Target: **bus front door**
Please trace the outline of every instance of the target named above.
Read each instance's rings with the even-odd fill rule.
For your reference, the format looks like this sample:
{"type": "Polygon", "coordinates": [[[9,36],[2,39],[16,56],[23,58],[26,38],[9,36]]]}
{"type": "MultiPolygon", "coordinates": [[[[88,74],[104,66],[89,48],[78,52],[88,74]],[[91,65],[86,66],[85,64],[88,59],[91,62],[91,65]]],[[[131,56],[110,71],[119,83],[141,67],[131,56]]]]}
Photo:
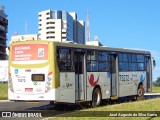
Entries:
{"type": "Polygon", "coordinates": [[[85,99],[84,95],[85,97],[85,93],[84,90],[85,92],[84,83],[85,85],[84,81],[84,77],[85,79],[84,74],[84,55],[86,54],[79,52],[75,52],[74,56],[75,68],[75,92],[76,100],[83,100],[85,99]]]}
{"type": "Polygon", "coordinates": [[[147,83],[146,88],[146,92],[152,92],[152,68],[150,67],[151,65],[151,60],[150,56],[146,56],[145,58],[146,62],[146,85],[147,83]]]}
{"type": "Polygon", "coordinates": [[[111,79],[111,90],[110,88],[111,92],[110,95],[111,93],[111,99],[117,99],[118,97],[117,90],[118,92],[117,82],[118,84],[117,80],[118,76],[117,77],[118,73],[118,68],[117,67],[118,65],[117,54],[110,54],[110,59],[111,63],[110,61],[111,65],[110,67],[111,79]]]}

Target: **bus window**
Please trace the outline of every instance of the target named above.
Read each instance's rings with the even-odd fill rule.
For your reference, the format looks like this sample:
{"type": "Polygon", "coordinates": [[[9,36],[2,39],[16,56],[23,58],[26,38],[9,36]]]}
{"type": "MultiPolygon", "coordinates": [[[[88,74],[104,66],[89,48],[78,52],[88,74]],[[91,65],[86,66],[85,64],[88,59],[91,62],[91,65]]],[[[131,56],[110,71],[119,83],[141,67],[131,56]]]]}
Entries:
{"type": "Polygon", "coordinates": [[[100,61],[99,61],[98,65],[99,71],[109,71],[109,66],[108,62],[100,61]]]}
{"type": "Polygon", "coordinates": [[[137,58],[137,62],[144,62],[144,55],[139,55],[138,53],[137,58]]]}
{"type": "Polygon", "coordinates": [[[97,71],[98,70],[97,61],[97,51],[87,51],[87,71],[97,71]]]}
{"type": "Polygon", "coordinates": [[[137,62],[137,59],[136,54],[132,54],[132,62],[137,62]]]}
{"type": "Polygon", "coordinates": [[[66,48],[60,49],[62,48],[57,48],[57,56],[58,64],[60,71],[73,71],[74,70],[73,65],[73,58],[72,55],[73,57],[71,49],[66,48]]]}
{"type": "Polygon", "coordinates": [[[129,70],[132,71],[137,71],[137,61],[136,63],[137,59],[136,54],[128,54],[129,62],[129,70]]]}
{"type": "Polygon", "coordinates": [[[137,55],[137,60],[138,70],[141,70],[139,71],[144,70],[145,70],[145,64],[144,55],[138,54],[137,55]]]}
{"type": "Polygon", "coordinates": [[[101,61],[108,61],[108,56],[107,52],[103,52],[99,51],[98,54],[98,60],[101,61]]]}
{"type": "Polygon", "coordinates": [[[97,71],[97,62],[95,61],[87,61],[87,71],[97,71]]]}
{"type": "Polygon", "coordinates": [[[132,55],[128,53],[128,62],[132,62],[132,55]]]}
{"type": "Polygon", "coordinates": [[[119,65],[119,70],[122,71],[128,71],[128,63],[122,62],[120,62],[119,65]]]}
{"type": "Polygon", "coordinates": [[[138,63],[138,70],[144,70],[145,69],[144,64],[145,63],[138,63]]]}
{"type": "Polygon", "coordinates": [[[109,61],[108,57],[108,53],[105,51],[99,51],[98,54],[98,67],[99,71],[109,71],[109,62],[108,59],[109,61]]]}
{"type": "Polygon", "coordinates": [[[125,53],[123,53],[123,62],[128,62],[127,54],[125,53]]]}
{"type": "Polygon", "coordinates": [[[98,52],[94,51],[89,52],[91,53],[90,56],[91,60],[97,60],[97,54],[96,53],[98,52]]]}
{"type": "Polygon", "coordinates": [[[132,71],[136,71],[137,69],[137,63],[131,63],[133,62],[129,63],[129,70],[132,71]]]}
{"type": "Polygon", "coordinates": [[[122,71],[128,71],[128,58],[127,53],[119,53],[119,70],[122,71]]]}

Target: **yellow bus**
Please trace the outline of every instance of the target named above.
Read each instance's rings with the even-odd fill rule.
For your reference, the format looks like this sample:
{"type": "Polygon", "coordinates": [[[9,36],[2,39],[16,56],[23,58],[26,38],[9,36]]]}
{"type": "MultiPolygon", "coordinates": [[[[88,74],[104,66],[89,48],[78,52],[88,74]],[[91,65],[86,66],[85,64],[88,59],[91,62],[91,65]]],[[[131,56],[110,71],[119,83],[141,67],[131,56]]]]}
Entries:
{"type": "Polygon", "coordinates": [[[24,42],[15,42],[10,45],[9,69],[9,73],[8,90],[9,100],[14,100],[49,101],[57,103],[69,103],[90,102],[93,107],[99,106],[102,100],[105,99],[115,100],[124,97],[133,97],[137,99],[143,99],[144,95],[144,92],[151,92],[152,88],[152,71],[151,54],[149,51],[135,50],[131,49],[113,48],[102,46],[80,45],[80,44],[45,41],[26,41],[24,42]]]}

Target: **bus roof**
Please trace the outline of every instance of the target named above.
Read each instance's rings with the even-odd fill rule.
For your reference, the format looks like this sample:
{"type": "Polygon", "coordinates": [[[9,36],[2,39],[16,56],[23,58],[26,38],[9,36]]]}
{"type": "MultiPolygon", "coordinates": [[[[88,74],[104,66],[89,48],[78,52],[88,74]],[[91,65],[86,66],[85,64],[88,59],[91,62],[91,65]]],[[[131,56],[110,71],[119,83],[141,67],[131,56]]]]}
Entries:
{"type": "Polygon", "coordinates": [[[117,48],[104,46],[100,46],[86,45],[81,44],[67,43],[59,42],[55,42],[53,43],[57,46],[70,47],[74,48],[87,49],[103,50],[106,50],[116,52],[127,52],[136,53],[151,54],[150,51],[143,50],[133,49],[121,48],[117,48]]]}
{"type": "Polygon", "coordinates": [[[27,41],[19,42],[11,43],[11,45],[24,44],[29,44],[44,43],[52,43],[57,46],[65,47],[69,47],[83,49],[87,49],[102,50],[106,50],[116,52],[123,52],[138,53],[147,54],[151,54],[150,51],[142,50],[134,49],[122,48],[118,48],[103,46],[86,45],[80,44],[70,43],[64,42],[48,41],[44,40],[40,40],[38,41],[27,41]]]}

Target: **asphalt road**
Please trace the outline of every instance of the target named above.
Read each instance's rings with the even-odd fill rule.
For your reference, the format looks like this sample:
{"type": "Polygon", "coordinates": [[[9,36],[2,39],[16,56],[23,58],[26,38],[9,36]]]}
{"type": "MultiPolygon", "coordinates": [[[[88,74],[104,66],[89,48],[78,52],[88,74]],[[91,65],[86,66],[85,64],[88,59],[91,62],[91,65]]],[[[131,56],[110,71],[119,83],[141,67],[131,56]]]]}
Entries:
{"type": "Polygon", "coordinates": [[[18,102],[10,101],[0,101],[0,111],[17,111],[21,110],[21,111],[25,110],[23,111],[28,110],[45,110],[50,109],[55,107],[50,105],[49,106],[49,102],[31,102],[17,101],[18,102]]]}
{"type": "MultiPolygon", "coordinates": [[[[28,102],[20,101],[16,102],[10,101],[6,101],[0,100],[0,115],[1,113],[0,117],[1,116],[3,111],[3,113],[5,112],[11,112],[12,116],[13,117],[4,117],[4,114],[3,115],[3,117],[0,118],[2,120],[22,120],[20,119],[27,120],[38,120],[48,118],[43,116],[41,117],[27,117],[30,115],[27,113],[37,113],[37,111],[41,113],[41,111],[52,110],[54,110],[54,105],[49,105],[49,102],[28,102]],[[16,117],[16,114],[12,114],[16,112],[22,114],[24,114],[28,116],[26,117],[16,117]]],[[[51,114],[50,118],[52,116],[51,114]]]]}
{"type": "MultiPolygon", "coordinates": [[[[21,120],[23,118],[23,120],[36,120],[45,119],[49,117],[54,117],[58,115],[64,114],[68,112],[72,112],[79,109],[81,109],[83,108],[78,105],[73,104],[61,105],[56,106],[54,105],[50,105],[49,102],[32,102],[16,101],[18,102],[10,101],[1,101],[0,99],[0,116],[2,116],[2,112],[11,112],[12,116],[12,118],[8,118],[11,120],[21,120]],[[23,115],[21,114],[28,116],[28,113],[40,113],[42,117],[30,117],[28,118],[24,117],[19,117],[15,116],[17,115],[16,113],[20,114],[23,115]]],[[[7,118],[1,117],[0,120],[7,120],[9,119],[7,118]]]]}

